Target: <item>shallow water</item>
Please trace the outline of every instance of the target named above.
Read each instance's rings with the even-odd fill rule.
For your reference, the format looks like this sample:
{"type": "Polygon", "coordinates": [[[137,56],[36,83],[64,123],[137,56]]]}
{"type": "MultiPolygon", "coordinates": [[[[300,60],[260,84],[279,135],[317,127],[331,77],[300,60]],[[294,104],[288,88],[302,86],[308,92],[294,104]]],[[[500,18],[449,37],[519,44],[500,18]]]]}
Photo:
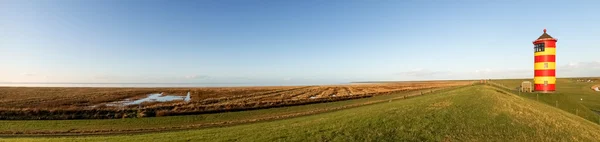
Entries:
{"type": "Polygon", "coordinates": [[[123,106],[134,105],[138,105],[145,102],[167,102],[171,101],[182,100],[186,102],[188,102],[191,100],[190,93],[189,91],[186,96],[176,96],[168,95],[164,96],[163,93],[161,93],[149,94],[148,97],[136,100],[125,99],[122,101],[120,101],[112,102],[105,105],[109,106],[123,106]]]}

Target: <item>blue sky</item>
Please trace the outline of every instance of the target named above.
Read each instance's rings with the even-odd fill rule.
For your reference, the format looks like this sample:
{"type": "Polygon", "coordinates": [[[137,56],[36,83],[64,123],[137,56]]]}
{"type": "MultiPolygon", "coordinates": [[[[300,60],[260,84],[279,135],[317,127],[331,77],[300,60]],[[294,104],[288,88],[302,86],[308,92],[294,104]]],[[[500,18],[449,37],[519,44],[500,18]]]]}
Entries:
{"type": "Polygon", "coordinates": [[[115,0],[97,1],[58,0],[54,1],[19,1],[5,0],[0,2],[0,82],[25,82],[166,83],[330,83],[375,80],[421,80],[444,79],[511,78],[533,77],[533,41],[547,28],[549,34],[559,39],[557,45],[557,77],[582,76],[597,76],[600,71],[600,59],[597,42],[600,37],[599,1],[542,1],[496,0],[483,1],[467,0],[347,0],[315,0],[299,1],[241,0],[219,1],[215,0],[181,1],[138,0],[120,1],[115,0]]]}

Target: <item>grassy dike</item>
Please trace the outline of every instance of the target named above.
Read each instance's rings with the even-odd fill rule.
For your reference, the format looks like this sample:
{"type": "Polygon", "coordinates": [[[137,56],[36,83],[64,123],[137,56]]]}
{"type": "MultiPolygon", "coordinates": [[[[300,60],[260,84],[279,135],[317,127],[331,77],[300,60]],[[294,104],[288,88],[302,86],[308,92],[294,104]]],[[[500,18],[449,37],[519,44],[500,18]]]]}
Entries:
{"type": "Polygon", "coordinates": [[[575,115],[536,101],[518,96],[491,86],[477,85],[449,91],[441,91],[425,96],[387,102],[341,110],[337,111],[287,119],[254,123],[224,127],[132,135],[117,135],[74,137],[25,138],[16,138],[0,139],[2,141],[229,141],[233,140],[246,141],[596,141],[600,136],[600,126],[575,115]]]}
{"type": "Polygon", "coordinates": [[[426,94],[432,91],[442,91],[457,88],[456,87],[447,88],[429,89],[403,92],[389,95],[383,95],[366,98],[342,101],[305,105],[275,108],[245,111],[230,112],[198,115],[175,116],[142,118],[110,119],[105,119],[65,120],[0,120],[0,136],[28,136],[51,135],[74,135],[97,134],[115,134],[179,130],[223,126],[256,122],[296,117],[344,109],[382,102],[388,101],[394,99],[402,99],[420,95],[422,91],[426,94]]]}

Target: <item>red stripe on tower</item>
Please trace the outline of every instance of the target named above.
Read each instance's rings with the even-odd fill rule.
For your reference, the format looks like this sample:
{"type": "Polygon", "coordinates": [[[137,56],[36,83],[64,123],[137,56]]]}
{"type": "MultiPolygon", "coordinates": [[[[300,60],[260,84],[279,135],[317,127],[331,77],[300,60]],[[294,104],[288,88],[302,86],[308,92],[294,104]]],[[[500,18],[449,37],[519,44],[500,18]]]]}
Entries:
{"type": "Polygon", "coordinates": [[[534,75],[535,77],[550,76],[555,76],[555,70],[536,70],[534,71],[534,75]]]}
{"type": "Polygon", "coordinates": [[[555,55],[542,55],[540,56],[535,56],[534,62],[536,63],[541,62],[555,62],[555,55]]]}
{"type": "Polygon", "coordinates": [[[555,91],[555,84],[550,84],[546,85],[542,84],[535,84],[535,87],[536,91],[555,91]]]}
{"type": "Polygon", "coordinates": [[[555,48],[556,46],[555,42],[556,43],[555,41],[546,41],[544,42],[545,44],[545,48],[555,48]]]}

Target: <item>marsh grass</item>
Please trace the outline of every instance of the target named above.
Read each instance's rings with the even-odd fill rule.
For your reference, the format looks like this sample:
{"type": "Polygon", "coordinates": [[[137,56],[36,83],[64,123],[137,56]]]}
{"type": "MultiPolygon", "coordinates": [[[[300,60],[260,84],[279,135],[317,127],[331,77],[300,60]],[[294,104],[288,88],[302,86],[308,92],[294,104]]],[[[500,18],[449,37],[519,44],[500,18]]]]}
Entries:
{"type": "Polygon", "coordinates": [[[9,120],[54,120],[77,119],[114,119],[182,115],[188,115],[251,110],[329,102],[363,98],[415,90],[456,86],[469,84],[469,81],[431,81],[425,82],[397,83],[329,86],[297,86],[275,87],[231,87],[209,88],[58,88],[0,87],[0,119],[9,120]],[[191,102],[174,101],[170,102],[152,102],[122,107],[115,107],[107,106],[106,103],[128,99],[133,100],[145,97],[152,93],[163,93],[167,95],[177,95],[184,96],[187,92],[191,92],[191,102]],[[335,87],[336,91],[318,98],[311,98],[307,94],[318,94],[328,89],[335,87]],[[356,88],[361,89],[370,88],[370,90],[352,94],[349,88],[356,88]]]}
{"type": "MultiPolygon", "coordinates": [[[[228,112],[209,114],[161,117],[137,118],[112,119],[65,120],[0,120],[0,134],[7,136],[32,135],[67,135],[90,134],[124,133],[139,132],[159,131],[220,126],[245,123],[287,118],[345,109],[354,107],[400,99],[408,99],[414,96],[420,96],[424,92],[440,91],[453,89],[457,87],[451,88],[409,91],[388,95],[383,95],[366,98],[341,101],[294,106],[265,109],[246,111],[228,112]]],[[[158,111],[157,115],[162,115],[169,112],[158,111]]],[[[130,115],[139,115],[135,113],[130,115]]]]}
{"type": "Polygon", "coordinates": [[[381,103],[331,112],[282,120],[268,121],[225,127],[134,135],[121,135],[74,137],[28,138],[3,139],[7,141],[597,141],[600,136],[600,126],[575,115],[533,100],[517,96],[511,93],[488,86],[478,85],[456,89],[451,91],[440,91],[432,94],[414,98],[381,103]]]}

